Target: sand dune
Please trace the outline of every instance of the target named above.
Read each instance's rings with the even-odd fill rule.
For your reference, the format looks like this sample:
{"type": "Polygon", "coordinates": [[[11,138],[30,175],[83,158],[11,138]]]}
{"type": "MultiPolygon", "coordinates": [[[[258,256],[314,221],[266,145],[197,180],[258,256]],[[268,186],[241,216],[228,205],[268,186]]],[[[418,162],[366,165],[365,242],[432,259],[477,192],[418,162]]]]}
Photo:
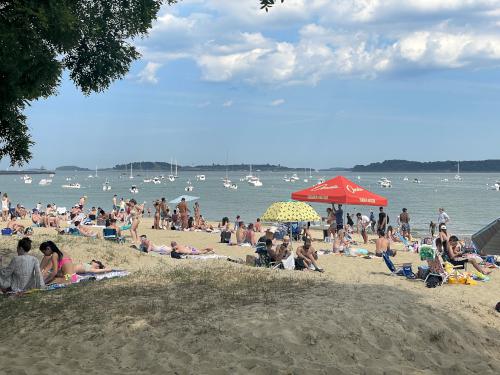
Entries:
{"type": "MultiPolygon", "coordinates": [[[[245,374],[439,374],[500,373],[500,320],[493,307],[500,297],[498,270],[490,282],[475,286],[451,285],[429,290],[422,283],[391,276],[380,259],[359,259],[331,255],[319,258],[327,273],[275,271],[251,268],[225,261],[191,261],[141,254],[127,246],[69,236],[59,239],[64,251],[77,261],[99,258],[114,266],[134,270],[133,275],[123,279],[92,283],[52,292],[39,292],[20,298],[0,299],[0,373],[12,374],[86,373],[97,374],[245,374]]],[[[214,245],[219,253],[242,257],[253,250],[216,244],[218,236],[209,234],[143,230],[159,244],[174,239],[197,246],[214,245]]],[[[0,246],[2,255],[11,254],[16,239],[1,238],[0,246]]],[[[399,254],[397,260],[419,263],[415,254],[399,254]]],[[[33,237],[38,244],[46,237],[42,230],[33,237]]]]}

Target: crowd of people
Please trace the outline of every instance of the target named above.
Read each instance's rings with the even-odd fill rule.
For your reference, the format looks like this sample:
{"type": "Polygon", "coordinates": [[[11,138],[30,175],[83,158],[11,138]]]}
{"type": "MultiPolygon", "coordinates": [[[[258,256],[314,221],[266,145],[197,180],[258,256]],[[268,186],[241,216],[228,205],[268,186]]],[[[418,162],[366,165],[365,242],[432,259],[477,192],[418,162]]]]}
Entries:
{"type": "MultiPolygon", "coordinates": [[[[1,289],[16,289],[22,286],[38,286],[56,282],[71,282],[77,279],[78,274],[88,272],[105,272],[109,269],[97,260],[84,264],[74,264],[71,258],[65,256],[52,241],[45,242],[39,247],[44,257],[39,265],[28,253],[31,247],[30,237],[34,227],[54,228],[58,234],[97,238],[103,237],[103,228],[110,230],[119,238],[125,238],[125,231],[129,231],[132,246],[142,252],[169,255],[174,258],[186,256],[212,254],[214,250],[209,247],[201,249],[171,241],[169,245],[157,245],[144,234],[140,234],[140,226],[144,215],[153,216],[152,230],[172,230],[220,232],[221,242],[231,245],[253,247],[262,259],[255,259],[256,263],[278,264],[293,256],[295,269],[323,271],[318,262],[318,253],[314,247],[311,232],[311,223],[300,223],[264,229],[259,217],[253,222],[245,223],[238,214],[232,224],[227,216],[215,227],[206,222],[201,213],[200,203],[195,202],[191,210],[184,197],[171,209],[165,197],[153,201],[151,207],[146,207],[146,201],[140,204],[134,199],[127,200],[113,196],[111,210],[107,211],[100,207],[87,207],[87,196],[82,196],[69,211],[62,210],[52,202],[43,207],[40,202],[30,212],[20,204],[12,207],[9,197],[5,192],[2,196],[2,219],[5,223],[6,234],[17,234],[25,236],[18,243],[18,255],[9,266],[1,271],[1,289]],[[290,244],[291,240],[299,242],[293,255],[290,244]],[[26,270],[30,270],[35,279],[25,280],[26,270]],[[29,217],[32,224],[28,226],[18,221],[29,217]]],[[[397,217],[395,227],[390,224],[390,219],[383,206],[379,208],[378,217],[371,210],[370,215],[345,213],[342,204],[333,205],[326,209],[326,216],[322,218],[324,242],[331,244],[331,249],[322,251],[348,255],[369,254],[355,248],[354,233],[359,234],[365,246],[369,241],[369,234],[378,236],[373,241],[375,248],[374,256],[396,256],[395,242],[411,243],[412,239],[410,214],[405,207],[397,217]]],[[[450,218],[443,208],[439,208],[438,219],[429,225],[430,235],[443,260],[455,265],[469,264],[484,275],[491,271],[482,265],[480,258],[467,256],[457,236],[448,235],[447,226],[450,222],[450,218]]]]}

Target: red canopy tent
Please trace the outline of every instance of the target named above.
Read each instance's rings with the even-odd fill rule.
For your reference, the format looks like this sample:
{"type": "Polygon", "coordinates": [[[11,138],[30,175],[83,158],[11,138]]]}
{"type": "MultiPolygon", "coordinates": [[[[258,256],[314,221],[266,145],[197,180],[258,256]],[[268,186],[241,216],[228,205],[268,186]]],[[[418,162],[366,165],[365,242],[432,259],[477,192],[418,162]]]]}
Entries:
{"type": "Polygon", "coordinates": [[[366,190],[343,176],[339,176],[320,184],[319,184],[304,190],[292,193],[292,199],[300,201],[327,203],[333,203],[349,205],[383,206],[387,206],[388,202],[386,198],[383,197],[366,190]]]}

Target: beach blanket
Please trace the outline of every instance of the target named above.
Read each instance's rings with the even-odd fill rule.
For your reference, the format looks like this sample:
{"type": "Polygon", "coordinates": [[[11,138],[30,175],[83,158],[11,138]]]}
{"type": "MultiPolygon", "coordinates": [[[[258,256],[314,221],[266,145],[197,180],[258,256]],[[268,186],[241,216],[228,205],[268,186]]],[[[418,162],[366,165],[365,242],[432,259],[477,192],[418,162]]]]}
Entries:
{"type": "Polygon", "coordinates": [[[43,290],[49,291],[64,288],[76,284],[87,281],[98,281],[116,278],[124,277],[130,274],[128,271],[120,270],[114,270],[109,272],[99,274],[89,273],[78,275],[77,274],[78,278],[76,282],[68,284],[52,284],[48,286],[43,290]]]}
{"type": "Polygon", "coordinates": [[[214,254],[206,254],[204,255],[187,255],[181,256],[181,259],[202,260],[223,259],[227,259],[228,257],[226,256],[214,254]]]}

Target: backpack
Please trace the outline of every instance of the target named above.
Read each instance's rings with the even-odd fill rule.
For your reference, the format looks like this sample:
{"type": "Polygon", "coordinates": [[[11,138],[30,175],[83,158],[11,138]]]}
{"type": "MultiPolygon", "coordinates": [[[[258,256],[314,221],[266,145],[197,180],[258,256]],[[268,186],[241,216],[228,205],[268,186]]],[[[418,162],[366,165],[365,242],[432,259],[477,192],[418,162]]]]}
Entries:
{"type": "Polygon", "coordinates": [[[3,228],[1,231],[1,235],[6,236],[10,236],[14,233],[13,232],[11,228],[3,228]]]}
{"type": "Polygon", "coordinates": [[[222,231],[220,235],[220,242],[223,243],[230,243],[231,237],[231,232],[229,231],[222,231]]]}
{"type": "Polygon", "coordinates": [[[442,284],[442,280],[441,276],[435,275],[430,275],[427,279],[426,283],[426,287],[429,288],[434,288],[442,284]]]}

